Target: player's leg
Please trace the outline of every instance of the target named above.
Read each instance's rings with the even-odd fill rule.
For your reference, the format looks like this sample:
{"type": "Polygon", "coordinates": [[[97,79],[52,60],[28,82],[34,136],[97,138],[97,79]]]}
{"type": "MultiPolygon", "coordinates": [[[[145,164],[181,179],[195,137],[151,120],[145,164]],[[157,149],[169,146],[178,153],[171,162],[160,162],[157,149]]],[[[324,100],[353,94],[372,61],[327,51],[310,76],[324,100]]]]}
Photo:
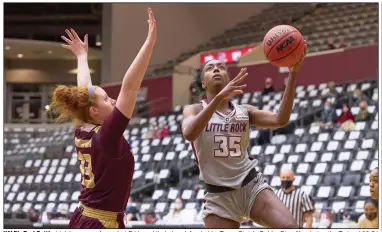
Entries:
{"type": "Polygon", "coordinates": [[[232,220],[220,217],[214,214],[210,214],[204,219],[205,227],[205,228],[210,229],[235,229],[240,227],[240,223],[232,220]]]}
{"type": "Polygon", "coordinates": [[[258,193],[252,206],[250,211],[250,215],[251,219],[266,227],[271,228],[285,228],[283,229],[292,228],[298,228],[298,226],[290,211],[277,197],[272,190],[267,188],[258,193]]]}
{"type": "Polygon", "coordinates": [[[124,214],[122,213],[120,213],[117,218],[118,225],[118,229],[125,229],[125,224],[123,218],[124,220],[124,214]]]}
{"type": "Polygon", "coordinates": [[[234,191],[228,191],[230,192],[214,193],[206,193],[204,197],[203,216],[204,223],[206,228],[210,228],[210,229],[214,228],[221,229],[225,228],[226,229],[233,228],[231,229],[239,228],[243,213],[240,208],[234,200],[234,191]]]}

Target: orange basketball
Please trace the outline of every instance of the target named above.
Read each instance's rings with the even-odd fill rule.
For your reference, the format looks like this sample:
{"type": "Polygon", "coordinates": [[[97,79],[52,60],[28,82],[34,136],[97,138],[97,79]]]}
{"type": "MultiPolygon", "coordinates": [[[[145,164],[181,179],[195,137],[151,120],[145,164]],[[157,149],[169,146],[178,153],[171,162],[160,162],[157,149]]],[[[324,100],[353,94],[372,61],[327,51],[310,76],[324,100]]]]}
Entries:
{"type": "Polygon", "coordinates": [[[280,25],[271,29],[265,36],[263,42],[264,54],[268,60],[273,64],[279,67],[290,67],[296,64],[303,57],[304,51],[304,40],[302,34],[295,28],[291,26],[287,25],[280,25]]]}

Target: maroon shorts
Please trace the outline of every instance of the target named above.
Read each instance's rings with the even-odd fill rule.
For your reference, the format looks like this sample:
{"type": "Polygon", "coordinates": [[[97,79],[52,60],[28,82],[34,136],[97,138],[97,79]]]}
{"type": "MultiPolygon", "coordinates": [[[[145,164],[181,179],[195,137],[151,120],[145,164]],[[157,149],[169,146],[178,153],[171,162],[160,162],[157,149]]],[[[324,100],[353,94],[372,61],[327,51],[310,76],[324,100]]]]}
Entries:
{"type": "MultiPolygon", "coordinates": [[[[69,228],[72,229],[107,229],[104,225],[101,221],[101,220],[95,218],[84,216],[82,213],[82,209],[78,208],[77,208],[73,214],[69,224],[69,228]]],[[[125,229],[123,218],[124,217],[123,213],[119,213],[116,221],[118,225],[118,227],[114,229],[125,229]]]]}

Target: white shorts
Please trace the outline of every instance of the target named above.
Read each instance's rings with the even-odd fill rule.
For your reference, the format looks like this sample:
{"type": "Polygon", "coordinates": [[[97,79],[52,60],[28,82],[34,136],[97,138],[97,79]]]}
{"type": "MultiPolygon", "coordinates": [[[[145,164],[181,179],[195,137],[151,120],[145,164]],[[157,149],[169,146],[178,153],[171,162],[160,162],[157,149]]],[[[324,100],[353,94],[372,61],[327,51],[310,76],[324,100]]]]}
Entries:
{"type": "Polygon", "coordinates": [[[241,223],[244,216],[245,217],[249,218],[250,211],[253,204],[258,194],[265,189],[271,189],[271,187],[266,183],[262,173],[259,172],[256,177],[245,186],[240,188],[236,190],[219,193],[211,193],[207,192],[204,197],[205,202],[203,212],[203,220],[205,220],[208,215],[213,214],[223,218],[229,219],[241,223]]]}

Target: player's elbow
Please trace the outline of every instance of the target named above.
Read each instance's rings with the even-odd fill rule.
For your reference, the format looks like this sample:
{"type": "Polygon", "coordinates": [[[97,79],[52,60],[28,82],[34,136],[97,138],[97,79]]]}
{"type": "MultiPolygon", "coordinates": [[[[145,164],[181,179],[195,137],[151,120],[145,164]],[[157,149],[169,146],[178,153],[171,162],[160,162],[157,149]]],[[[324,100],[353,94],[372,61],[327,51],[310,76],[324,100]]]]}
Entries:
{"type": "Polygon", "coordinates": [[[185,131],[183,131],[183,135],[184,139],[190,142],[194,142],[196,139],[196,135],[195,137],[192,133],[185,131]]]}
{"type": "Polygon", "coordinates": [[[194,142],[197,138],[196,132],[195,134],[193,131],[186,127],[183,127],[182,132],[184,139],[190,142],[194,142]]]}
{"type": "Polygon", "coordinates": [[[287,116],[280,116],[278,117],[277,117],[276,121],[275,125],[276,124],[278,128],[281,128],[286,126],[289,122],[289,120],[290,116],[286,117],[287,116]]]}
{"type": "Polygon", "coordinates": [[[278,123],[278,127],[280,128],[284,127],[288,124],[289,120],[283,120],[278,123]]]}

